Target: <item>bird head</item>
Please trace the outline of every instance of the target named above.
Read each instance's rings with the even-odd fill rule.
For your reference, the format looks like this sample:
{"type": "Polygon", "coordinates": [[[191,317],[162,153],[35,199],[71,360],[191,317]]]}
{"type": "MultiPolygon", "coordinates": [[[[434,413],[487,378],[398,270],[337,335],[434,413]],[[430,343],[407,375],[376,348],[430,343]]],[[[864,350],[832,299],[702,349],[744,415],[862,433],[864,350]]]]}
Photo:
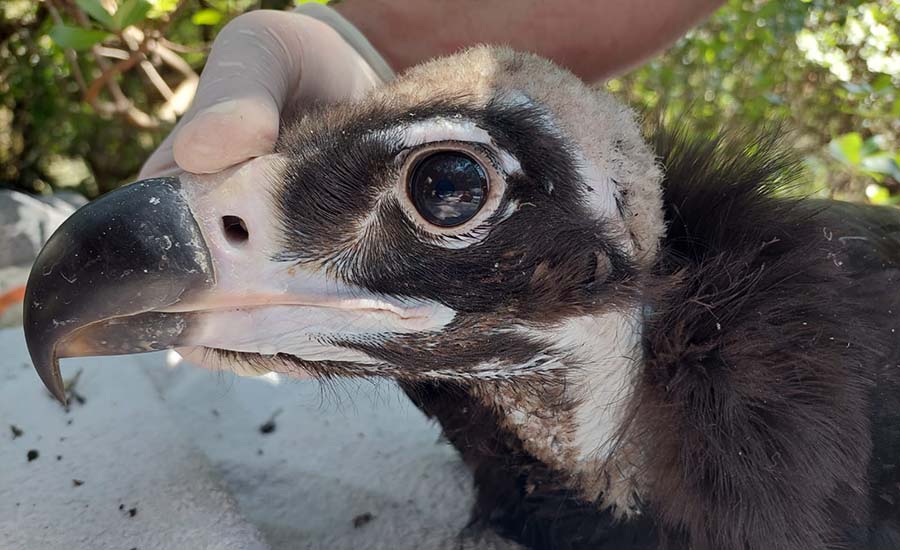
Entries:
{"type": "Polygon", "coordinates": [[[639,349],[642,277],[649,271],[664,231],[659,167],[630,110],[545,59],[500,48],[480,47],[418,66],[356,103],[322,106],[285,120],[275,152],[215,176],[188,175],[135,182],[92,202],[69,219],[50,240],[35,264],[27,289],[25,331],[35,366],[52,394],[64,397],[57,360],[62,357],[130,353],[177,347],[207,366],[240,372],[390,377],[404,382],[442,382],[481,395],[537,458],[561,467],[597,458],[612,436],[639,349]]]}

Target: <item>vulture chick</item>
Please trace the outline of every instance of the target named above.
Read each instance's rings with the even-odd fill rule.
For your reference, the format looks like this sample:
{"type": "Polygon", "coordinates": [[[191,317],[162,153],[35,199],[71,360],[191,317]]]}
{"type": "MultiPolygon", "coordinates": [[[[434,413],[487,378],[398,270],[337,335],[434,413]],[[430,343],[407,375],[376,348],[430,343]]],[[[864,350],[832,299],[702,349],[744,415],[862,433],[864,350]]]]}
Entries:
{"type": "Polygon", "coordinates": [[[770,136],[701,138],[658,130],[649,146],[630,110],[546,60],[505,49],[482,47],[420,65],[357,103],[325,107],[284,122],[276,152],[217,176],[155,179],[126,186],[80,209],[49,241],[32,270],[26,301],[26,336],[36,368],[53,394],[63,398],[57,358],[185,347],[205,366],[255,373],[393,377],[423,412],[436,419],[472,471],[478,494],[473,520],[538,549],[803,550],[807,549],[900,549],[900,212],[886,208],[783,198],[775,191],[794,180],[797,167],[770,136]]]}

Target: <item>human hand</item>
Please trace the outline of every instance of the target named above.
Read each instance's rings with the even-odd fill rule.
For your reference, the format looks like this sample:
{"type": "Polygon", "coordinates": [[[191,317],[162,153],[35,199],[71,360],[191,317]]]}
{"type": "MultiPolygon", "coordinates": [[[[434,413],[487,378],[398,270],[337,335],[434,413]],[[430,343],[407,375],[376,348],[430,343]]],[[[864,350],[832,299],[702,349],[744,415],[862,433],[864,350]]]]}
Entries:
{"type": "Polygon", "coordinates": [[[217,36],[202,74],[193,103],[171,133],[144,164],[138,179],[182,172],[214,173],[252,158],[270,153],[277,139],[281,113],[289,107],[350,100],[359,97],[391,75],[389,69],[359,33],[323,6],[310,6],[309,14],[263,10],[253,11],[235,18],[217,36]],[[347,35],[354,40],[357,50],[346,39],[347,35]],[[365,59],[359,51],[368,53],[365,59]]]}

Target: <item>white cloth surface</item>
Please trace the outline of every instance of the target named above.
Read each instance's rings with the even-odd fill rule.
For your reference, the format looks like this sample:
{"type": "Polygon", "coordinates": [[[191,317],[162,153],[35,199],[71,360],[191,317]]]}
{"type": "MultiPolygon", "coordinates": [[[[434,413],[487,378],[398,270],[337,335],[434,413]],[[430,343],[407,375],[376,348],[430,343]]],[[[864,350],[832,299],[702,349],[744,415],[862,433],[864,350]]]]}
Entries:
{"type": "Polygon", "coordinates": [[[171,549],[411,549],[510,548],[514,546],[487,535],[477,540],[460,536],[468,520],[473,495],[470,477],[454,449],[439,440],[439,429],[411,404],[393,383],[350,380],[323,387],[317,381],[235,377],[182,365],[167,368],[164,354],[64,360],[61,369],[66,380],[82,369],[75,389],[86,403],[72,402],[67,413],[43,388],[29,361],[20,327],[0,331],[0,550],[171,549]],[[275,430],[267,434],[259,429],[274,415],[275,430]],[[28,461],[28,451],[36,450],[40,456],[28,461]],[[23,433],[14,437],[12,425],[23,433]]]}

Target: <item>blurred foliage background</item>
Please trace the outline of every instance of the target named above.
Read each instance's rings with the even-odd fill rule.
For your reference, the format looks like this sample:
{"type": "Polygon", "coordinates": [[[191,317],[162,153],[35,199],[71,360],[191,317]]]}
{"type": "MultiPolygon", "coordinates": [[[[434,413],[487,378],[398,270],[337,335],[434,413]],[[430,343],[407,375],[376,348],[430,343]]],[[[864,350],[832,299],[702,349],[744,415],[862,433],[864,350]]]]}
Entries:
{"type": "MultiPolygon", "coordinates": [[[[731,0],[714,16],[653,61],[608,84],[610,89],[643,110],[663,109],[667,118],[689,117],[698,130],[784,119],[793,143],[806,160],[811,176],[807,193],[880,203],[900,203],[900,0],[731,0]]],[[[296,0],[4,0],[0,5],[0,185],[41,194],[68,187],[91,198],[130,180],[189,104],[212,39],[227,21],[250,8],[288,9],[296,0]]]]}

